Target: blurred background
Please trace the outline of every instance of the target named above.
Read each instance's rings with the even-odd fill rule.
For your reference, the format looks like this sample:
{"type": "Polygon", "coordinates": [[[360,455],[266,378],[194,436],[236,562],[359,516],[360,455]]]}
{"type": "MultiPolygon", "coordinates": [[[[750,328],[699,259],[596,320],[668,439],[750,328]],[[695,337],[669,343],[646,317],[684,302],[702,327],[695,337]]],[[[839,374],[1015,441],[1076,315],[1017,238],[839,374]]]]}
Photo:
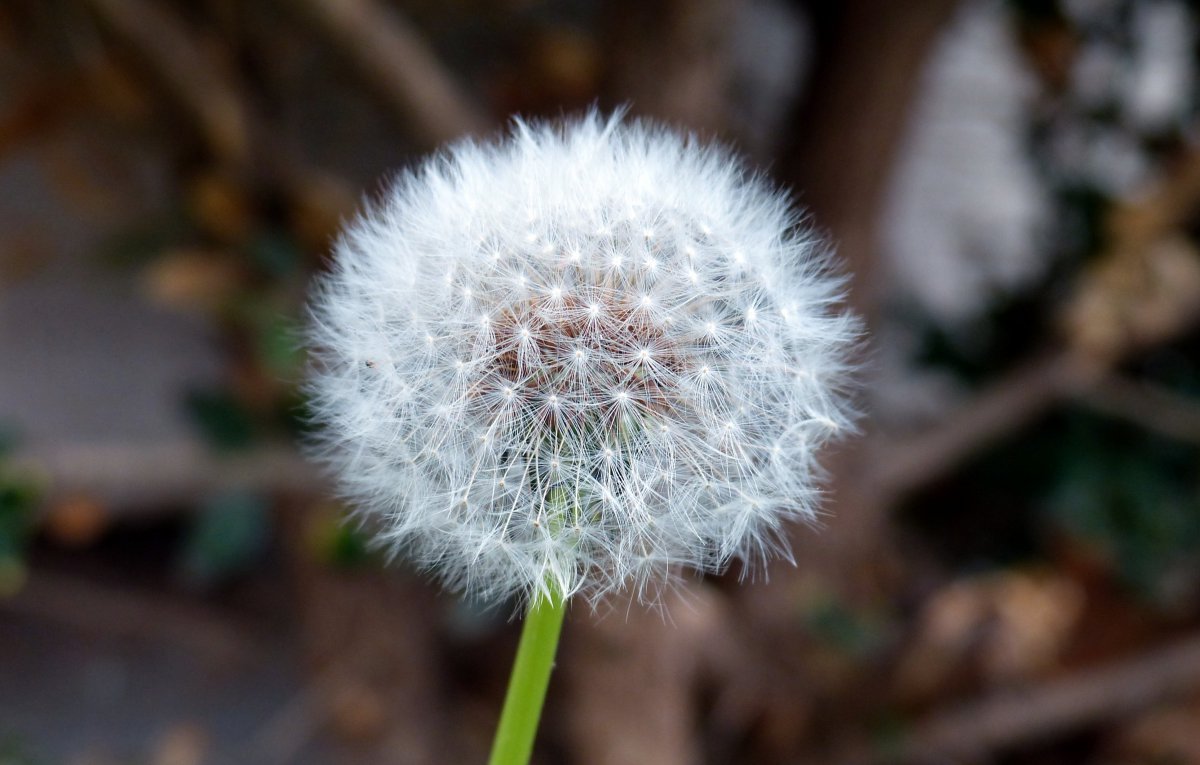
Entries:
{"type": "Polygon", "coordinates": [[[447,139],[495,132],[512,112],[544,116],[618,104],[734,145],[790,190],[837,246],[855,277],[851,301],[872,327],[863,373],[864,433],[829,454],[831,496],[823,529],[794,529],[797,566],[776,565],[765,579],[697,578],[657,611],[619,602],[571,613],[536,755],[539,764],[835,763],[1200,763],[1200,2],[1176,0],[559,0],[6,0],[0,6],[0,764],[483,763],[518,636],[509,608],[482,612],[374,553],[294,445],[305,425],[298,332],[307,280],[323,267],[337,226],[395,173],[447,139]]]}

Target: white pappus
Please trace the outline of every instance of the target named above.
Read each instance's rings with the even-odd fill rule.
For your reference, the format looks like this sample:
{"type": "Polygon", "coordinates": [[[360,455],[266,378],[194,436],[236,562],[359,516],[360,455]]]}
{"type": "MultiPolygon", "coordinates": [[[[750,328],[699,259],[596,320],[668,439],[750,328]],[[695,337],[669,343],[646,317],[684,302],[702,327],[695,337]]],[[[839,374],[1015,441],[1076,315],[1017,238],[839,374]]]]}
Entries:
{"type": "Polygon", "coordinates": [[[804,227],[785,195],[751,173],[730,153],[649,123],[593,114],[559,123],[514,122],[511,133],[494,143],[459,142],[402,176],[343,233],[330,272],[318,279],[311,298],[312,404],[321,428],[314,451],[336,471],[344,494],[375,522],[382,541],[466,594],[489,601],[549,593],[595,598],[626,587],[648,599],[681,570],[719,571],[735,556],[755,561],[786,552],[783,523],[816,517],[817,448],[851,424],[846,363],[859,326],[838,304],[843,281],[830,273],[829,254],[804,227]]]}

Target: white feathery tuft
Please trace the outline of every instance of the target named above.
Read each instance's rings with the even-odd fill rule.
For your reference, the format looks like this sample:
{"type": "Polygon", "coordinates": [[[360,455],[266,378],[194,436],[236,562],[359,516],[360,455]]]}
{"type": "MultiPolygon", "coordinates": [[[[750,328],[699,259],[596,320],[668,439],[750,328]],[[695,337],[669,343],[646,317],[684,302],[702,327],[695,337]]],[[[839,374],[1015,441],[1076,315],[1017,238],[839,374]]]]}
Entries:
{"type": "Polygon", "coordinates": [[[683,568],[719,571],[735,556],[755,562],[786,552],[783,523],[816,518],[817,449],[853,423],[847,395],[847,357],[859,329],[856,319],[838,308],[842,281],[829,273],[829,255],[805,229],[787,199],[725,151],[648,123],[592,114],[559,124],[516,121],[510,134],[498,143],[461,142],[408,173],[349,227],[337,245],[332,271],[318,280],[311,302],[312,392],[315,416],[324,426],[316,450],[338,473],[344,494],[378,522],[382,540],[469,595],[491,601],[548,592],[596,598],[627,587],[650,599],[683,568]]]}

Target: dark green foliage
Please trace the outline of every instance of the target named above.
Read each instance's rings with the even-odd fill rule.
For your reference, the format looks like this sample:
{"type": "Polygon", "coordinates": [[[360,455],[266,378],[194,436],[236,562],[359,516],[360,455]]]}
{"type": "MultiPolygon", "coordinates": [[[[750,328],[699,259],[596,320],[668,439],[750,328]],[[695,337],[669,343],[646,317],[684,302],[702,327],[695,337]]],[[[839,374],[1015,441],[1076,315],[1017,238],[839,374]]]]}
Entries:
{"type": "Polygon", "coordinates": [[[369,544],[369,536],[359,528],[341,522],[332,536],[327,551],[329,563],[340,568],[354,568],[366,565],[374,560],[369,544]]]}
{"type": "Polygon", "coordinates": [[[252,413],[228,391],[219,390],[193,390],[185,396],[186,411],[206,441],[217,450],[226,452],[244,450],[253,445],[256,427],[252,413]]]}
{"type": "Polygon", "coordinates": [[[155,261],[167,250],[182,243],[195,240],[199,234],[196,226],[181,206],[158,215],[146,217],[138,225],[121,230],[109,238],[100,249],[99,259],[102,264],[121,269],[139,268],[155,261]]]}
{"type": "Polygon", "coordinates": [[[246,254],[251,264],[265,276],[273,280],[279,280],[295,278],[301,275],[301,268],[304,264],[304,254],[291,239],[275,231],[267,231],[254,238],[246,248],[246,254]]]}
{"type": "Polygon", "coordinates": [[[11,734],[0,734],[0,765],[45,765],[48,761],[34,754],[22,735],[11,734]]]}
{"type": "Polygon", "coordinates": [[[1094,550],[1110,566],[1114,577],[1145,598],[1159,601],[1183,579],[1200,576],[1200,448],[1152,434],[1135,425],[1110,419],[1081,408],[1059,411],[978,458],[957,475],[912,500],[904,516],[924,530],[924,536],[947,561],[960,568],[977,569],[1052,556],[1063,535],[1094,550]]]}
{"type": "Polygon", "coordinates": [[[34,533],[38,507],[41,495],[41,487],[34,479],[15,470],[6,463],[7,456],[16,444],[16,434],[10,429],[0,427],[0,595],[9,593],[18,588],[23,580],[25,567],[24,560],[25,551],[34,533]]]}
{"type": "Polygon", "coordinates": [[[1118,578],[1145,596],[1160,597],[1177,574],[1200,568],[1200,449],[1146,433],[1131,425],[1083,415],[1075,416],[1063,438],[1062,455],[1054,484],[1049,489],[1046,502],[1051,523],[1091,545],[1110,561],[1118,578]]]}
{"type": "Polygon", "coordinates": [[[248,492],[231,492],[213,497],[204,503],[195,517],[184,544],[179,561],[181,572],[189,582],[203,586],[218,584],[245,571],[260,558],[267,547],[270,535],[268,504],[261,496],[248,492]]]}
{"type": "Polygon", "coordinates": [[[874,615],[855,609],[833,597],[822,598],[807,606],[803,614],[804,625],[808,633],[817,640],[849,655],[862,657],[871,654],[883,644],[882,620],[874,615]]]}
{"type": "Polygon", "coordinates": [[[262,365],[281,380],[295,380],[299,375],[305,356],[302,339],[302,331],[296,319],[261,303],[250,305],[243,315],[262,365]]]}
{"type": "Polygon", "coordinates": [[[19,557],[30,537],[39,493],[36,486],[30,481],[19,476],[0,473],[0,561],[19,557]]]}

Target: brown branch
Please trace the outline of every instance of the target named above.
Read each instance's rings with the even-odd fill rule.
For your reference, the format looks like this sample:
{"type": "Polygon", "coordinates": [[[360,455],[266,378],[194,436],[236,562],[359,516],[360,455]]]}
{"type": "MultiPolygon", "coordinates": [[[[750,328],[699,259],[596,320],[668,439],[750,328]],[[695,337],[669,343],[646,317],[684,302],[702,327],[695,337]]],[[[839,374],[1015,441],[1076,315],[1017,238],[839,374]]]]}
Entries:
{"type": "MultiPolygon", "coordinates": [[[[1094,400],[1089,393],[1123,359],[1173,339],[1200,321],[1200,266],[1196,265],[1195,249],[1175,233],[1200,206],[1200,151],[1193,151],[1182,157],[1166,180],[1113,212],[1108,222],[1111,235],[1109,249],[1079,278],[1074,297],[1062,313],[1067,342],[1058,356],[1042,359],[998,382],[939,425],[913,438],[895,438],[874,453],[879,456],[868,478],[891,501],[943,475],[991,443],[1014,432],[1067,395],[1094,400]]],[[[1168,426],[1178,433],[1179,422],[1168,426]]]]}
{"type": "Polygon", "coordinates": [[[735,662],[737,648],[728,631],[729,615],[719,594],[701,585],[667,594],[657,610],[639,603],[609,604],[613,611],[600,614],[577,609],[565,635],[560,685],[568,701],[562,708],[570,738],[573,761],[586,765],[603,765],[636,762],[684,765],[701,761],[694,694],[700,676],[707,671],[720,676],[720,687],[735,685],[723,668],[735,662]]]}
{"type": "Polygon", "coordinates": [[[431,148],[464,135],[480,135],[489,129],[491,121],[467,95],[420,36],[401,17],[371,0],[301,0],[288,6],[299,8],[354,66],[359,73],[386,100],[387,106],[407,124],[413,126],[421,141],[431,148]]]}
{"type": "Polygon", "coordinates": [[[1160,386],[1133,381],[1117,376],[1110,376],[1082,395],[1082,401],[1101,412],[1124,419],[1146,429],[1174,439],[1194,443],[1200,443],[1200,400],[1175,393],[1160,386]]]}
{"type": "Polygon", "coordinates": [[[141,0],[85,0],[108,29],[142,64],[146,75],[154,80],[166,97],[198,124],[202,138],[215,158],[247,179],[261,173],[291,201],[301,219],[296,224],[315,241],[325,242],[337,222],[353,209],[354,197],[337,178],[286,152],[266,122],[246,103],[231,74],[223,70],[218,60],[207,52],[179,21],[166,13],[162,6],[141,0]]]}
{"type": "Polygon", "coordinates": [[[828,4],[832,18],[828,28],[818,28],[816,42],[821,48],[806,103],[795,119],[795,141],[781,163],[789,181],[796,184],[799,201],[811,211],[817,224],[827,230],[854,278],[852,301],[869,318],[875,309],[877,236],[881,205],[900,142],[910,119],[911,107],[928,56],[959,0],[922,0],[900,4],[883,0],[853,0],[828,4]]]}
{"type": "Polygon", "coordinates": [[[608,17],[613,22],[607,33],[610,48],[614,51],[605,90],[616,100],[629,102],[635,111],[693,129],[720,131],[727,127],[731,81],[731,32],[743,4],[742,0],[666,0],[662,2],[623,0],[608,17]]]}
{"type": "Polygon", "coordinates": [[[84,0],[115,36],[126,42],[129,50],[144,62],[146,70],[175,101],[199,126],[206,141],[217,156],[233,164],[246,161],[251,141],[250,119],[242,102],[212,57],[204,54],[180,25],[158,4],[135,0],[84,0]]]}
{"type": "Polygon", "coordinates": [[[28,86],[22,91],[9,95],[0,118],[0,161],[6,160],[9,154],[34,139],[42,139],[73,116],[73,106],[78,100],[77,93],[81,88],[77,81],[66,79],[55,79],[48,81],[39,81],[28,86]]]}
{"type": "Polygon", "coordinates": [[[948,473],[966,459],[1040,415],[1063,396],[1084,391],[1102,374],[1102,369],[1094,362],[1078,354],[1062,353],[1041,358],[995,382],[942,424],[912,438],[880,437],[872,447],[878,457],[867,481],[890,503],[948,473]]]}
{"type": "MultiPolygon", "coordinates": [[[[853,276],[851,299],[854,309],[871,320],[874,313],[873,276],[881,205],[925,61],[957,4],[957,0],[924,0],[908,3],[857,0],[827,4],[832,19],[817,30],[818,56],[803,109],[792,121],[793,143],[780,162],[783,179],[797,188],[797,200],[811,212],[814,222],[826,230],[853,276]]],[[[846,590],[870,588],[879,562],[887,505],[868,480],[872,454],[860,443],[841,448],[827,463],[831,471],[832,514],[820,538],[815,535],[796,535],[797,559],[805,560],[804,575],[819,570],[846,590]]],[[[785,619],[775,596],[767,595],[766,588],[752,588],[746,597],[763,600],[755,609],[762,624],[785,619]]],[[[802,575],[799,569],[778,568],[777,581],[802,575]]]]}
{"type": "Polygon", "coordinates": [[[1084,672],[1026,690],[1005,691],[934,714],[918,725],[894,757],[849,757],[846,762],[893,762],[916,763],[974,760],[990,753],[1025,745],[1110,720],[1187,693],[1200,690],[1200,637],[1194,637],[1127,661],[1084,672]]]}

